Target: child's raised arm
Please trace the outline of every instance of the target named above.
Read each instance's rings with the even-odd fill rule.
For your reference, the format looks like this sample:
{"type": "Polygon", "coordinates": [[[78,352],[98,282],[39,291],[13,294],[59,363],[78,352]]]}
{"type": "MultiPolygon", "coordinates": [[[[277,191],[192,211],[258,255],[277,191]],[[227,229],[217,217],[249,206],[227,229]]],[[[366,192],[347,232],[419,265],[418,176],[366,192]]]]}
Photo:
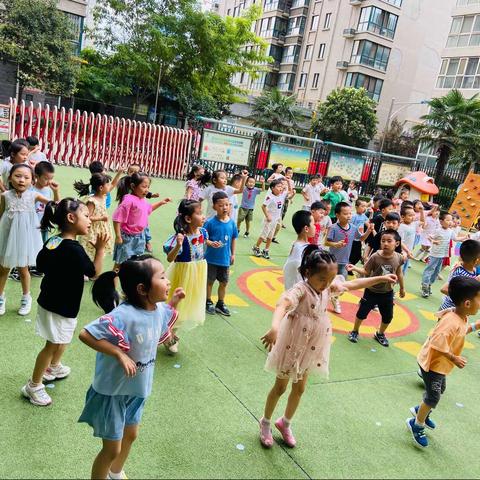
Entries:
{"type": "Polygon", "coordinates": [[[50,203],[50,199],[49,199],[42,195],[38,194],[35,196],[35,200],[37,203],[37,201],[42,203],[46,205],[49,201],[50,203]]]}
{"type": "Polygon", "coordinates": [[[166,197],[166,198],[160,201],[153,204],[152,205],[152,211],[154,211],[160,207],[172,201],[173,200],[169,197],[166,197]]]}
{"type": "Polygon", "coordinates": [[[120,167],[116,174],[110,183],[110,190],[112,190],[117,187],[119,181],[121,177],[125,172],[126,174],[126,168],[122,167],[120,167]]]}
{"type": "Polygon", "coordinates": [[[364,278],[343,282],[342,283],[334,281],[330,288],[333,293],[342,293],[346,291],[369,288],[370,287],[380,283],[390,283],[395,284],[397,281],[397,276],[393,274],[389,274],[387,275],[364,278]]]}
{"type": "Polygon", "coordinates": [[[176,237],[176,242],[175,246],[171,249],[167,255],[167,261],[170,263],[174,261],[178,255],[179,252],[182,247],[184,239],[184,235],[180,233],[178,233],[176,237]]]}

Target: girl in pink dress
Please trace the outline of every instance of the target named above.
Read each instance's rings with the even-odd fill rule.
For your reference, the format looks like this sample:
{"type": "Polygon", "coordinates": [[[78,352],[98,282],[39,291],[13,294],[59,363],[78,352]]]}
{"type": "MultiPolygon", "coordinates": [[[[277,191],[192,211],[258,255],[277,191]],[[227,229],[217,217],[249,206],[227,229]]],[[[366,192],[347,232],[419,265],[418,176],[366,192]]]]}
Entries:
{"type": "Polygon", "coordinates": [[[327,312],[330,296],[340,294],[346,291],[370,287],[378,283],[387,282],[396,283],[396,275],[389,275],[358,279],[346,282],[342,277],[337,275],[338,266],[334,256],[315,245],[308,245],[304,250],[299,270],[303,280],[282,295],[273,314],[272,327],[262,338],[262,342],[270,352],[268,356],[265,368],[276,373],[275,384],[268,394],[263,417],[260,421],[260,441],[263,446],[269,448],[273,445],[271,426],[271,417],[279,399],[286,390],[290,380],[292,385],[284,415],[275,422],[275,426],[280,432],[286,445],[291,448],[297,444],[290,428],[291,421],[299,404],[310,373],[328,375],[328,370],[332,330],[331,322],[327,312]]]}

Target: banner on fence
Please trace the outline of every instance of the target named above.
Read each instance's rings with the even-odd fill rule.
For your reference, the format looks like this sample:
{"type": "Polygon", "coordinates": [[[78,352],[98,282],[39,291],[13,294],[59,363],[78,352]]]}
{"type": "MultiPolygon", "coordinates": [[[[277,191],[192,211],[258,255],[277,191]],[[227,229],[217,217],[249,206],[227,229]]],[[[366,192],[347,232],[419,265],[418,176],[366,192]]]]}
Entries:
{"type": "Polygon", "coordinates": [[[10,131],[10,106],[8,105],[0,104],[0,140],[8,140],[10,131]]]}
{"type": "Polygon", "coordinates": [[[328,170],[328,177],[340,176],[345,180],[351,180],[360,181],[365,162],[365,158],[346,154],[342,154],[337,152],[331,152],[328,170]]]}
{"type": "Polygon", "coordinates": [[[404,177],[407,173],[411,171],[411,166],[407,165],[402,165],[382,162],[380,168],[378,177],[377,184],[383,186],[394,186],[397,182],[399,180],[404,177]]]}
{"type": "Polygon", "coordinates": [[[251,143],[251,138],[204,129],[203,132],[202,143],[200,151],[200,159],[208,161],[229,163],[248,167],[251,143]]]}
{"type": "Polygon", "coordinates": [[[286,167],[291,167],[295,173],[307,174],[309,170],[309,165],[311,158],[313,149],[304,147],[300,147],[283,143],[276,142],[272,142],[270,148],[268,165],[271,167],[274,164],[278,163],[282,164],[286,167]]]}

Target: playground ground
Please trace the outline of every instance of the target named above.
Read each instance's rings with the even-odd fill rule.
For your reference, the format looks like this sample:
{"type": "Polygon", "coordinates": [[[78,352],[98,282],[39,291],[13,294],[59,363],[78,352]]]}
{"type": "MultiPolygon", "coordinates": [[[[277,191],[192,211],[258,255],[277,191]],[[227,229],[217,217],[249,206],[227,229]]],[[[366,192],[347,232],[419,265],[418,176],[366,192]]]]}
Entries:
{"type": "MultiPolygon", "coordinates": [[[[258,207],[251,239],[239,238],[227,303],[233,312],[232,317],[208,316],[205,325],[181,336],[180,353],[175,357],[167,356],[161,348],[157,358],[153,392],[147,403],[139,435],[125,469],[129,478],[480,478],[478,419],[480,364],[480,339],[470,335],[464,352],[469,364],[463,371],[456,369],[447,381],[447,390],[434,416],[439,427],[428,435],[432,444],[423,452],[415,448],[405,425],[410,407],[418,402],[422,394],[422,384],[416,374],[415,355],[436,321],[433,316],[440,303],[439,281],[428,301],[419,297],[421,265],[415,261],[406,279],[407,297],[398,301],[390,335],[390,348],[383,348],[371,338],[378,317],[374,316],[363,329],[365,334],[357,345],[350,344],[344,333],[350,329],[361,294],[356,292],[342,296],[342,316],[331,314],[335,330],[329,380],[311,379],[293,424],[299,446],[292,450],[277,444],[269,451],[259,445],[257,421],[261,416],[266,395],[275,378],[263,370],[266,355],[259,338],[270,327],[272,307],[282,290],[281,269],[294,236],[289,217],[269,261],[250,257],[251,246],[259,231],[261,213],[258,207]]],[[[46,408],[34,407],[21,397],[20,388],[29,377],[42,340],[34,334],[35,308],[26,319],[16,315],[20,294],[20,285],[9,280],[7,288],[7,313],[0,321],[2,387],[0,391],[0,408],[2,412],[0,443],[0,478],[88,478],[92,460],[101,446],[86,424],[76,424],[93,374],[95,354],[75,337],[64,358],[64,363],[72,367],[71,377],[48,385],[54,404],[46,408]]],[[[151,217],[154,250],[161,260],[165,260],[161,246],[170,233],[177,204],[183,193],[183,184],[175,181],[153,179],[152,191],[174,198],[173,203],[158,210],[151,217]]],[[[88,170],[58,167],[56,177],[60,183],[62,196],[73,193],[72,184],[75,179],[88,179],[88,170]]],[[[86,285],[78,328],[101,315],[90,299],[90,285],[86,285]]],[[[32,295],[38,296],[39,279],[33,279],[32,295]]],[[[289,213],[302,206],[298,195],[289,213]]],[[[282,414],[283,398],[277,413],[282,414]]],[[[104,267],[111,267],[108,257],[104,267]]]]}

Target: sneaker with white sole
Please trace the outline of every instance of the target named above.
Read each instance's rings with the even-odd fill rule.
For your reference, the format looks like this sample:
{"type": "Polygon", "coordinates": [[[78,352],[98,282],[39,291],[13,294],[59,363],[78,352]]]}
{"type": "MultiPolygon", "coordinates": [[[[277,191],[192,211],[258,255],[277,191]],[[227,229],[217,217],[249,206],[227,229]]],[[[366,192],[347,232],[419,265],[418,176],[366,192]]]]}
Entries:
{"type": "Polygon", "coordinates": [[[6,297],[0,297],[0,315],[4,315],[6,311],[6,297]]]}
{"type": "Polygon", "coordinates": [[[30,402],[34,405],[39,406],[47,406],[52,403],[52,399],[47,393],[43,384],[33,387],[29,384],[31,383],[29,382],[22,387],[21,391],[24,397],[28,398],[30,402]]]}
{"type": "Polygon", "coordinates": [[[109,470],[109,471],[107,479],[110,480],[128,480],[128,478],[124,470],[118,473],[113,473],[113,472],[109,470]]]}
{"type": "Polygon", "coordinates": [[[32,299],[31,295],[23,295],[21,301],[21,305],[18,311],[18,314],[23,316],[28,315],[31,311],[32,303],[32,299]]]}
{"type": "Polygon", "coordinates": [[[334,313],[341,314],[342,312],[340,302],[337,298],[332,297],[332,301],[333,309],[334,313]]]}
{"type": "Polygon", "coordinates": [[[43,379],[47,381],[53,381],[53,380],[66,378],[71,372],[71,367],[65,366],[60,363],[60,364],[53,366],[47,368],[43,375],[43,379]]]}

